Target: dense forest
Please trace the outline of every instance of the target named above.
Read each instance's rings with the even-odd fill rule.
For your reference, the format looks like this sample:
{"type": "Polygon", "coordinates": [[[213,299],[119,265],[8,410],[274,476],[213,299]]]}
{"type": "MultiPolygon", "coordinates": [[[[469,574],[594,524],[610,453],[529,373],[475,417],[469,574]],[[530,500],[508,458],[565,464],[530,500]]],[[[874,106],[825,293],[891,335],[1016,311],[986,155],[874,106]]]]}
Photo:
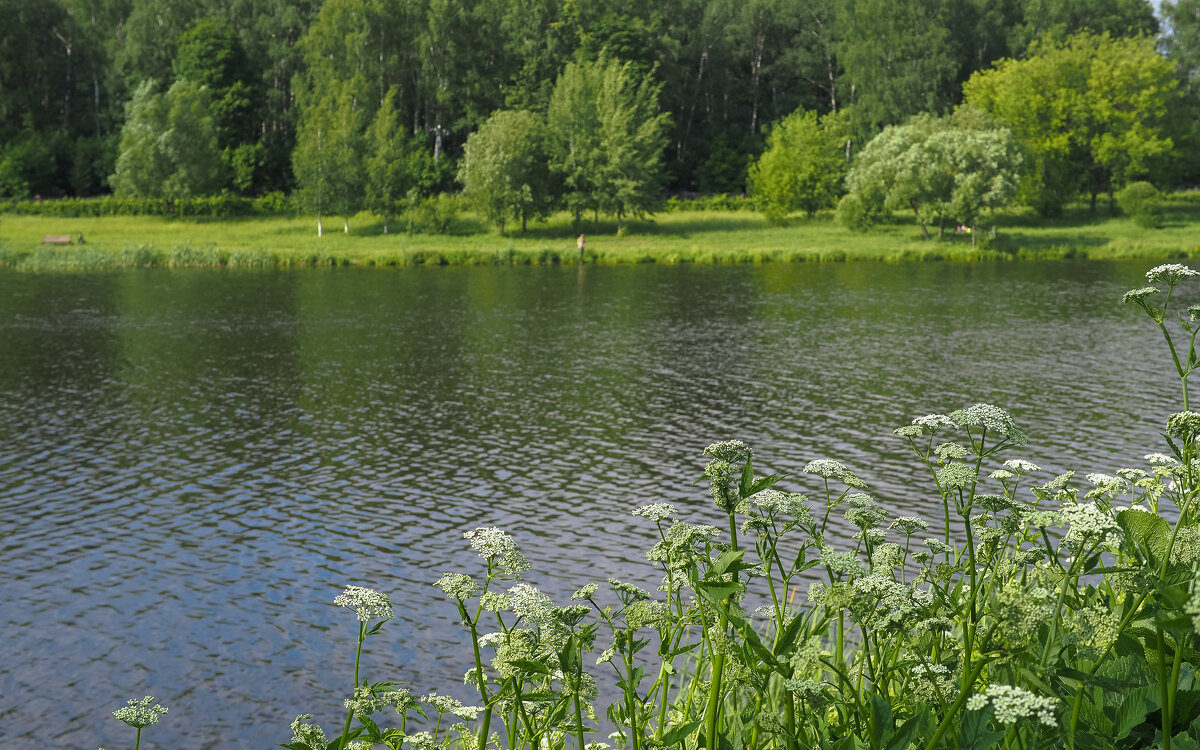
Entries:
{"type": "MultiPolygon", "coordinates": [[[[499,111],[511,114],[493,137],[520,137],[522,116],[581,117],[588,108],[557,83],[573,74],[581,87],[611,85],[629,92],[625,116],[654,122],[653,159],[660,173],[654,187],[660,194],[744,192],[748,167],[765,148],[772,125],[799,110],[836,118],[847,158],[885,128],[922,114],[949,115],[962,100],[971,75],[1086,31],[1110,37],[1149,39],[1178,81],[1163,119],[1171,148],[1154,165],[1153,181],[1165,187],[1200,183],[1196,123],[1200,118],[1200,0],[1163,2],[1160,19],[1146,0],[660,0],[650,3],[583,0],[0,0],[0,197],[97,196],[119,189],[113,177],[138,174],[132,161],[119,168],[118,159],[186,162],[199,143],[217,158],[197,157],[180,169],[194,194],[292,192],[313,160],[302,155],[341,134],[376,147],[349,153],[363,173],[372,157],[384,171],[403,161],[426,193],[458,189],[472,176],[464,165],[469,137],[499,111]],[[158,150],[137,154],[137,138],[156,140],[158,150]],[[305,143],[306,123],[316,140],[305,143]]],[[[350,188],[332,183],[319,188],[336,193],[350,188]]],[[[123,192],[137,195],[140,186],[128,181],[123,192]]]]}

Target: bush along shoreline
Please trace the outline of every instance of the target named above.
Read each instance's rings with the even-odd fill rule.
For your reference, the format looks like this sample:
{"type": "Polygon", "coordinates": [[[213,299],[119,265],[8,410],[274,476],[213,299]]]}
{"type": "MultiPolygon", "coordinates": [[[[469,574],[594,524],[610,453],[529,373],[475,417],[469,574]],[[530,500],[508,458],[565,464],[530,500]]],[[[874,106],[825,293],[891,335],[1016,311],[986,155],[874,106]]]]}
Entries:
{"type": "Polygon", "coordinates": [[[477,570],[445,573],[435,584],[449,597],[470,644],[465,681],[478,696],[473,707],[434,693],[421,696],[360,670],[360,654],[392,616],[385,594],[352,585],[334,601],[357,616],[357,648],[352,681],[346,669],[344,715],[328,732],[308,713],[293,721],[289,750],[557,748],[641,750],[652,748],[888,750],[955,748],[1157,748],[1183,750],[1200,747],[1200,649],[1200,586],[1195,579],[1200,556],[1200,414],[1190,410],[1189,377],[1200,364],[1195,350],[1200,304],[1178,310],[1178,291],[1200,273],[1175,263],[1148,271],[1149,285],[1126,293],[1123,302],[1147,315],[1164,338],[1181,386],[1181,409],[1166,418],[1163,449],[1107,474],[1049,476],[1022,454],[1029,441],[1006,411],[987,403],[919,417],[893,431],[914,453],[914,477],[924,476],[935,517],[894,516],[871,493],[867,479],[837,460],[817,457],[795,478],[761,474],[750,446],[735,440],[708,446],[702,480],[725,521],[719,526],[690,523],[672,504],[654,503],[633,510],[657,538],[646,557],[662,577],[656,592],[616,579],[584,585],[562,603],[520,580],[529,566],[513,538],[497,527],[467,530],[464,541],[480,556],[477,570]],[[836,513],[857,529],[852,542],[835,545],[828,531],[836,513]],[[605,708],[595,705],[600,680],[614,684],[620,699],[605,708]],[[601,710],[615,733],[598,738],[601,710]]]}

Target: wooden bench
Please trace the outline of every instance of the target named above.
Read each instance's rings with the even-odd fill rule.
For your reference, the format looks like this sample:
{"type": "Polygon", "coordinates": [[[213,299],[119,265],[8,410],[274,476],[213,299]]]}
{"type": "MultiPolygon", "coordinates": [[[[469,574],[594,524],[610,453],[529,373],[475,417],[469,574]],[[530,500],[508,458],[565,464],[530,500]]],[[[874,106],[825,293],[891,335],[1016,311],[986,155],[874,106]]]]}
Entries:
{"type": "Polygon", "coordinates": [[[42,239],[42,244],[72,244],[73,240],[73,235],[45,235],[42,239]]]}

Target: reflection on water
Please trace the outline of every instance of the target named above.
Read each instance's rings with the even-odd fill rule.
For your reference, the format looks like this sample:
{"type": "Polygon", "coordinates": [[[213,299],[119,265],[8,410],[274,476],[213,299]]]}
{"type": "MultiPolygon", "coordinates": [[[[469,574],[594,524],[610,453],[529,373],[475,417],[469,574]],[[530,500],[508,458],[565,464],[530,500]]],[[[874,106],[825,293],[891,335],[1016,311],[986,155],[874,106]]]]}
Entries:
{"type": "MultiPolygon", "coordinates": [[[[1166,354],[1143,315],[1119,305],[1120,294],[1141,281],[1142,264],[1011,264],[1007,265],[877,265],[406,270],[402,272],[134,272],[80,276],[0,274],[0,621],[7,648],[0,652],[0,735],[16,740],[50,736],[62,748],[120,744],[129,730],[108,715],[128,697],[152,693],[172,711],[147,737],[157,747],[265,748],[288,740],[288,722],[309,710],[332,729],[352,675],[354,619],[329,603],[348,582],[390,592],[399,618],[369,645],[365,674],[470,697],[460,681],[470,662],[452,607],[430,584],[446,570],[476,570],[460,532],[478,525],[500,525],[518,536],[534,568],[529,579],[561,599],[583,583],[613,575],[651,585],[655,577],[642,561],[652,530],[628,511],[641,503],[668,500],[696,519],[713,518],[704,490],[693,486],[708,442],[739,436],[754,445],[763,468],[797,474],[807,460],[828,455],[848,463],[892,511],[940,517],[940,505],[889,429],[922,414],[989,400],[1009,409],[1034,442],[1023,455],[1052,470],[1111,471],[1158,447],[1157,429],[1176,402],[1166,354]]],[[[784,486],[816,488],[801,475],[784,486]]]]}

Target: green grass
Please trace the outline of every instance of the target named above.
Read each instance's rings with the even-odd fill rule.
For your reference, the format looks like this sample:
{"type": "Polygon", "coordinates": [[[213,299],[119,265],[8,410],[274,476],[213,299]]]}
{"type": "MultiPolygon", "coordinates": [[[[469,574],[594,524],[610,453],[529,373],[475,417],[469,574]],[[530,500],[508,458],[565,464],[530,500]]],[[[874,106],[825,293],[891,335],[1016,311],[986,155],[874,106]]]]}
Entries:
{"type": "MultiPolygon", "coordinates": [[[[462,215],[448,235],[406,234],[399,221],[393,221],[391,234],[383,235],[381,219],[367,213],[350,218],[351,232],[343,234],[341,217],[327,217],[325,237],[317,237],[315,217],[175,220],[156,217],[63,218],[7,215],[0,217],[0,266],[29,270],[80,270],[132,266],[201,267],[263,267],[551,264],[578,262],[574,230],[566,213],[531,226],[524,236],[511,232],[502,237],[473,215],[462,215]],[[83,234],[87,244],[58,247],[40,245],[43,234],[83,234]]],[[[1200,192],[1171,195],[1164,205],[1165,226],[1147,231],[1124,217],[1109,217],[1104,201],[1095,220],[1083,206],[1073,206],[1062,218],[1044,219],[1025,209],[1013,209],[996,217],[997,235],[972,248],[969,236],[949,234],[942,240],[924,241],[911,215],[899,214],[868,233],[855,233],[838,226],[827,212],[812,220],[795,218],[783,225],[773,224],[752,212],[681,211],[628,222],[618,238],[614,221],[585,222],[587,262],[599,264],[821,262],[868,260],[891,262],[934,260],[960,261],[1075,258],[1156,260],[1200,255],[1200,192]]]]}

